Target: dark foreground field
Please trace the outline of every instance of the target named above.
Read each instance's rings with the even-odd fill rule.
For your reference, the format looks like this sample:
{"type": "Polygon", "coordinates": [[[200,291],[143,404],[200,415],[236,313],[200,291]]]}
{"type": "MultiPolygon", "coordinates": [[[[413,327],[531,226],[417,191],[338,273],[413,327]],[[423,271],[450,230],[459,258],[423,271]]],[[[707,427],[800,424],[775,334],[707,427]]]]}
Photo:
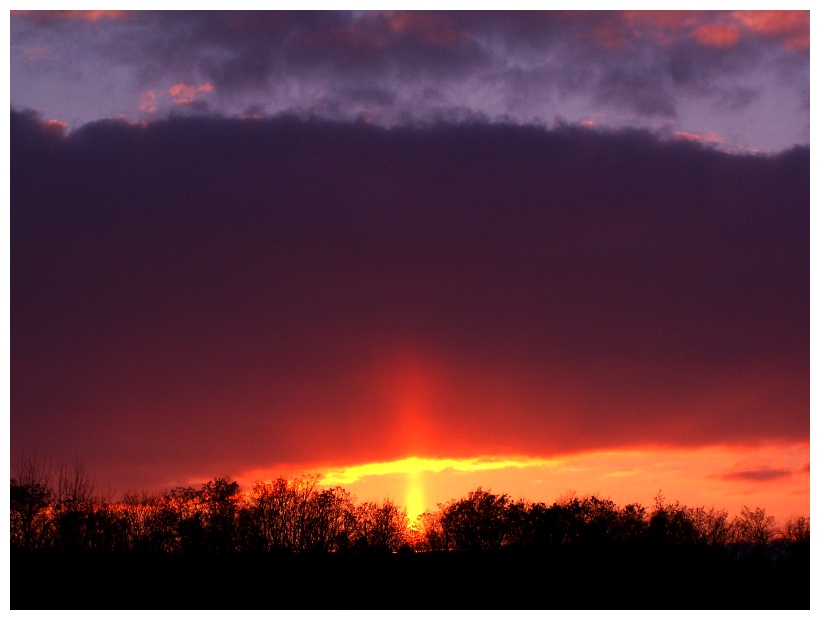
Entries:
{"type": "Polygon", "coordinates": [[[750,556],[739,559],[710,551],[563,550],[555,553],[418,553],[375,555],[339,554],[317,555],[204,555],[200,556],[116,554],[11,554],[11,609],[531,609],[809,609],[809,552],[782,560],[750,556]]]}

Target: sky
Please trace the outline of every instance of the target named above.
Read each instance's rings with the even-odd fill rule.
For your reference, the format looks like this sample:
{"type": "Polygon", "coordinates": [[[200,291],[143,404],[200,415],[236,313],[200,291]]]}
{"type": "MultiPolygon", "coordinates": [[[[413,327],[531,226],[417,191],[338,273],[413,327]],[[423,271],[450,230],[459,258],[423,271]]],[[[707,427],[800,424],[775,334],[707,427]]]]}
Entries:
{"type": "Polygon", "coordinates": [[[548,503],[571,491],[649,505],[660,490],[668,499],[731,510],[760,505],[781,518],[809,513],[809,12],[267,12],[12,12],[10,19],[10,457],[33,453],[57,462],[81,458],[102,489],[157,491],[226,475],[249,489],[254,480],[316,472],[365,500],[390,496],[414,514],[478,487],[548,503]]]}

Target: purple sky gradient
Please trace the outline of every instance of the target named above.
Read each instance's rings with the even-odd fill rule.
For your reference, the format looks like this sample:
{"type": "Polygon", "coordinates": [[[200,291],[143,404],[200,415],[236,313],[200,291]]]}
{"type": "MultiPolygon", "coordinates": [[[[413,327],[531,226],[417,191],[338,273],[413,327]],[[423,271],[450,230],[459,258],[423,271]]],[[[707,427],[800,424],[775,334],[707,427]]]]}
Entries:
{"type": "MultiPolygon", "coordinates": [[[[167,487],[198,478],[271,468],[280,463],[362,463],[410,457],[457,458],[508,453],[544,457],[602,450],[805,444],[809,439],[809,274],[808,17],[806,13],[263,13],[143,13],[131,14],[22,13],[11,16],[10,219],[10,444],[12,460],[29,451],[67,462],[77,456],[120,490],[167,487]]],[[[755,463],[726,475],[745,482],[789,476],[784,463],[755,463]]]]}
{"type": "Polygon", "coordinates": [[[12,113],[11,425],[13,450],[95,453],[106,471],[121,462],[162,463],[166,469],[238,459],[249,469],[256,460],[387,459],[410,450],[429,457],[514,452],[542,455],[650,443],[689,445],[773,440],[806,441],[809,427],[808,148],[772,157],[727,155],[689,142],[661,142],[643,131],[607,134],[583,129],[548,130],[483,124],[397,129],[287,118],[270,120],[174,119],[145,126],[99,121],[70,134],[27,115],[12,113]],[[417,403],[409,421],[401,412],[407,400],[417,403]]]}

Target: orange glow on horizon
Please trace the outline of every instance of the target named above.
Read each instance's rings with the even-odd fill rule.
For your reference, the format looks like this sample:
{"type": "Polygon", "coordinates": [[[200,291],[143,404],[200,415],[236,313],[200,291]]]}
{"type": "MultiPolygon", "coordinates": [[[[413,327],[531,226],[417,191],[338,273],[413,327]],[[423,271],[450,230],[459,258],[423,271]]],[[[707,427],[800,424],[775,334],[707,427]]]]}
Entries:
{"type": "Polygon", "coordinates": [[[551,462],[543,459],[529,459],[525,457],[472,458],[468,459],[446,459],[410,457],[390,462],[374,463],[358,465],[331,470],[322,476],[320,484],[328,486],[348,486],[368,477],[397,477],[398,486],[402,487],[402,478],[404,478],[401,499],[396,500],[406,508],[408,517],[412,524],[425,510],[433,510],[436,506],[428,504],[424,479],[430,474],[440,474],[444,472],[480,472],[501,469],[531,467],[536,465],[545,466],[551,462]]]}
{"type": "MultiPolygon", "coordinates": [[[[520,456],[482,456],[470,458],[429,458],[413,456],[390,461],[365,463],[332,467],[315,465],[308,468],[291,465],[279,475],[287,477],[310,471],[322,473],[318,484],[324,486],[342,486],[360,501],[379,501],[388,498],[405,508],[411,522],[426,510],[434,512],[439,504],[460,498],[480,486],[495,493],[505,493],[515,500],[551,503],[568,492],[607,498],[622,506],[635,501],[649,508],[659,491],[670,501],[678,501],[690,507],[715,507],[737,515],[743,506],[762,507],[779,520],[800,515],[809,516],[809,471],[810,451],[808,442],[740,447],[714,446],[695,448],[671,448],[653,447],[591,452],[548,458],[520,456]]],[[[257,470],[239,479],[244,488],[250,488],[250,481],[275,478],[257,470]]]]}

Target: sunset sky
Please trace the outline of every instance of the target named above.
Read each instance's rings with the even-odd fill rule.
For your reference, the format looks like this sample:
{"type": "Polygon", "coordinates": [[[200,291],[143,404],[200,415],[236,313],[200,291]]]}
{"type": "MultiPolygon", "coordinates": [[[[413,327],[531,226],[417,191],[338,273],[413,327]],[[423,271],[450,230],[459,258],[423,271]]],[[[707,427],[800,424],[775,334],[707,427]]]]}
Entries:
{"type": "Polygon", "coordinates": [[[250,488],[254,480],[318,472],[364,501],[391,497],[412,515],[478,487],[547,503],[571,491],[651,506],[653,496],[737,512],[744,505],[765,507],[779,519],[809,512],[809,239],[809,12],[460,12],[12,12],[10,18],[10,453],[12,466],[25,453],[59,462],[79,458],[96,477],[98,489],[159,491],[224,475],[250,488]]]}

